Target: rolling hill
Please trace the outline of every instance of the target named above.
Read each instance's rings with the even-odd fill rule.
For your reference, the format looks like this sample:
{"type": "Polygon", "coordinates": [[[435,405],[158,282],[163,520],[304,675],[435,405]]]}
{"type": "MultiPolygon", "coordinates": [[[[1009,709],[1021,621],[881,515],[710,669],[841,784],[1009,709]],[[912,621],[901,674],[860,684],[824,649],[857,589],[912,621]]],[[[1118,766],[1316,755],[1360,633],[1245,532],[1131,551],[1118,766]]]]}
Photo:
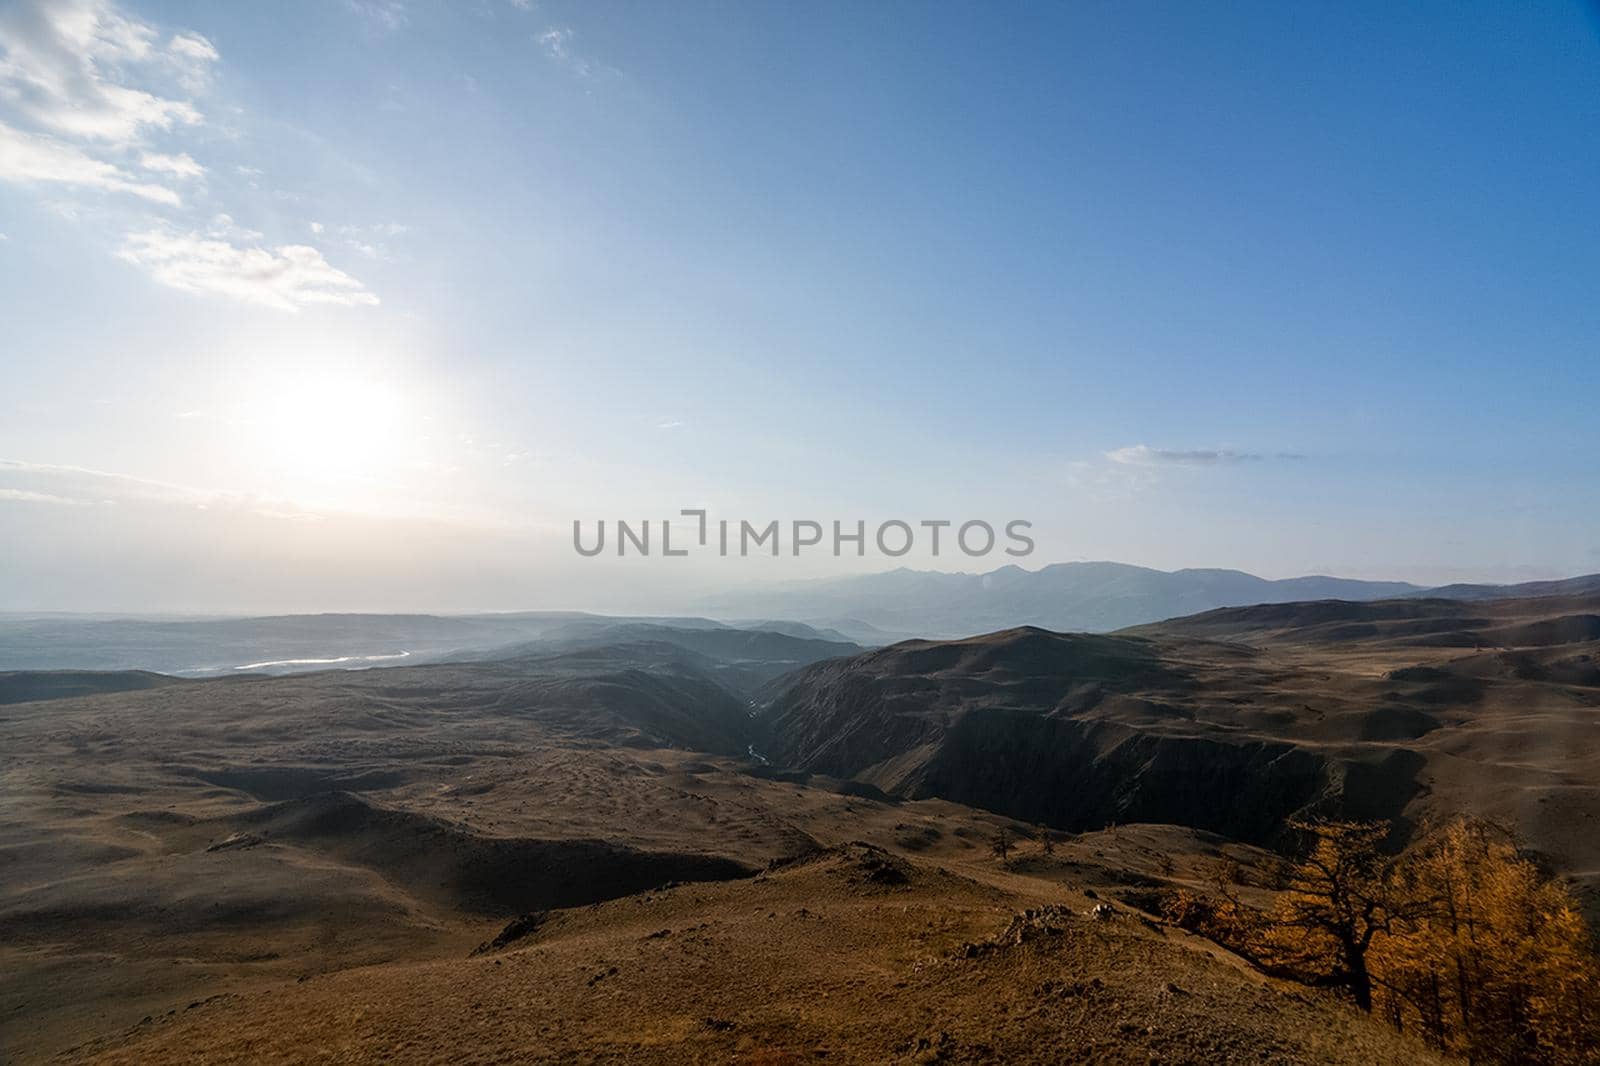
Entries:
{"type": "Polygon", "coordinates": [[[466,1048],[486,1059],[676,1061],[1167,1061],[1430,1062],[1430,1052],[1326,992],[1281,980],[1141,909],[1153,891],[1207,890],[1220,867],[1251,900],[1270,901],[1284,819],[1309,812],[1396,819],[1396,841],[1431,819],[1472,812],[1514,825],[1549,865],[1596,893],[1600,807],[1600,598],[1559,596],[1516,600],[1321,600],[1229,607],[1104,635],[1015,627],[953,641],[917,640],[862,651],[802,629],[745,631],[706,621],[528,617],[543,638],[487,649],[473,661],[186,680],[91,674],[18,690],[37,697],[0,707],[0,1057],[19,1062],[246,1061],[316,1052],[354,1061],[433,1061],[466,1048]],[[1009,861],[994,855],[998,836],[1014,841],[1009,861]]]}
{"type": "Polygon", "coordinates": [[[1600,850],[1591,831],[1600,803],[1600,598],[1554,597],[1470,603],[1433,599],[1307,602],[1228,608],[1108,635],[1066,634],[1023,628],[952,642],[912,641],[808,667],[763,691],[764,751],[778,763],[866,782],[895,796],[940,797],[1068,830],[1127,821],[1174,822],[1267,844],[1287,817],[1312,813],[1397,820],[1402,829],[1433,817],[1471,811],[1513,825],[1560,868],[1600,885],[1600,850]]]}
{"type": "Polygon", "coordinates": [[[1600,591],[1600,575],[1514,586],[1477,585],[1430,589],[1402,582],[1377,582],[1317,576],[1270,580],[1232,569],[1188,569],[1169,572],[1111,562],[1077,562],[1048,565],[1034,571],[1011,565],[982,574],[900,569],[884,573],[796,583],[705,600],[700,607],[718,617],[762,615],[803,619],[816,626],[832,628],[863,644],[883,644],[905,638],[956,638],[1030,625],[1059,632],[1106,632],[1225,607],[1334,599],[1357,602],[1403,597],[1423,597],[1477,600],[1587,594],[1600,591]]]}

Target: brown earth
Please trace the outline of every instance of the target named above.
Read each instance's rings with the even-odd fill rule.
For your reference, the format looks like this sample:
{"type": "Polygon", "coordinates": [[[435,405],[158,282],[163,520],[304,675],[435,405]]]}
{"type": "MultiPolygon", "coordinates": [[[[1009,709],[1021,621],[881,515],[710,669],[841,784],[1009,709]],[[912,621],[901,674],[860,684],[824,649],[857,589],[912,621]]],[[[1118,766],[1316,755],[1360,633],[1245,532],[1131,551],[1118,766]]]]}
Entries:
{"type": "Polygon", "coordinates": [[[684,650],[653,643],[499,662],[202,682],[0,707],[0,1060],[209,1061],[793,1061],[1426,1062],[1416,1047],[1332,997],[1266,979],[1218,948],[1139,916],[1131,906],[1162,882],[1200,886],[1224,853],[1263,900],[1267,852],[1207,830],[1271,844],[1275,820],[1308,804],[1352,800],[1414,819],[1466,809],[1510,818],[1566,872],[1594,877],[1596,782],[1593,602],[1451,605],[1417,600],[1409,611],[1378,604],[1214,614],[1107,638],[1024,631],[944,645],[912,644],[808,667],[752,711],[684,650]],[[1002,827],[1018,843],[1006,865],[989,848],[1002,827]],[[813,717],[844,703],[834,732],[813,717]],[[753,743],[779,766],[742,754],[753,743]]]}
{"type": "Polygon", "coordinates": [[[628,718],[492,697],[532,680],[442,667],[250,681],[199,682],[168,690],[13,705],[5,716],[0,835],[0,1052],[10,1061],[522,1061],[534,1059],[912,1061],[1097,1057],[1100,1061],[1414,1061],[1412,1048],[1339,1002],[1266,980],[1212,946],[1138,919],[1116,896],[1167,877],[1198,882],[1211,858],[1225,851],[1248,868],[1261,853],[1180,827],[1131,827],[1059,840],[1046,856],[1038,829],[943,801],[875,798],[853,782],[768,770],[752,760],[655,746],[628,718]],[[999,827],[1024,841],[1004,868],[988,849],[999,827]],[[1005,936],[1019,913],[1050,907],[1040,931],[1005,936]],[[1088,918],[1097,901],[1116,906],[1115,919],[1088,918]]]}
{"type": "Polygon", "coordinates": [[[1579,879],[1595,906],[1600,867],[1600,642],[1594,635],[1600,597],[1477,603],[1429,600],[1280,604],[1226,609],[1109,635],[1061,634],[1026,628],[948,642],[911,641],[799,670],[766,691],[769,756],[786,765],[852,778],[899,796],[940,797],[1065,829],[1083,830],[1115,822],[1178,822],[1267,846],[1280,842],[1284,820],[1316,813],[1395,820],[1402,833],[1424,821],[1468,812],[1510,824],[1558,869],[1579,879]]]}

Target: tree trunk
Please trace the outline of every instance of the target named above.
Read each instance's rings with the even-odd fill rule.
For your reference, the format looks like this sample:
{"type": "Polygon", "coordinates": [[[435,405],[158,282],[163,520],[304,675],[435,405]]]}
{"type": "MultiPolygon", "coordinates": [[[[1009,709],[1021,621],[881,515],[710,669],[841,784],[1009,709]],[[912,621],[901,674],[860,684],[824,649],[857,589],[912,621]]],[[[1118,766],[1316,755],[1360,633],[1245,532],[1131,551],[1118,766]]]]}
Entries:
{"type": "Polygon", "coordinates": [[[1366,962],[1365,953],[1357,944],[1347,941],[1344,946],[1345,960],[1345,968],[1348,975],[1348,986],[1357,1007],[1366,1013],[1370,1013],[1372,1008],[1372,983],[1366,962]]]}

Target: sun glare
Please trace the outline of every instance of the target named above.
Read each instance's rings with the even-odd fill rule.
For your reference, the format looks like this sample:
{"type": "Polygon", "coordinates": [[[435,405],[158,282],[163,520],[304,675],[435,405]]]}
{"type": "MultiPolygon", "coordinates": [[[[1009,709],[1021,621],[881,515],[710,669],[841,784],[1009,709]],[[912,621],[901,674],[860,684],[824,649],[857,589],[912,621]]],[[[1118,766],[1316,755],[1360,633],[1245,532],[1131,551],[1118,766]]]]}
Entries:
{"type": "Polygon", "coordinates": [[[330,374],[315,374],[277,383],[262,390],[248,405],[243,422],[249,427],[260,462],[270,473],[300,485],[339,481],[371,479],[391,467],[407,445],[406,421],[409,413],[405,395],[391,383],[330,374]]]}

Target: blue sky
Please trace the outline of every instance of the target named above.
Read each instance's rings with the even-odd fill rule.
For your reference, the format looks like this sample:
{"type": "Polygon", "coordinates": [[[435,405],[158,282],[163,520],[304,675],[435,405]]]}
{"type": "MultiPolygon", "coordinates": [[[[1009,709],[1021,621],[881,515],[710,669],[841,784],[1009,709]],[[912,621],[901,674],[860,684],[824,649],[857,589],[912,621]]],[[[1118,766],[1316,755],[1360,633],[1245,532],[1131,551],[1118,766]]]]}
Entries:
{"type": "MultiPolygon", "coordinates": [[[[694,560],[676,570],[574,559],[570,521],[654,517],[697,505],[734,519],[1029,518],[1040,546],[1028,565],[1084,558],[1435,581],[1556,576],[1600,569],[1600,206],[1600,22],[1580,4],[681,5],[343,0],[269,5],[3,0],[0,65],[0,531],[11,546],[0,608],[290,609],[665,605],[714,585],[885,567],[881,559],[694,560]]],[[[897,562],[969,570],[977,563],[917,554],[897,562]]]]}

